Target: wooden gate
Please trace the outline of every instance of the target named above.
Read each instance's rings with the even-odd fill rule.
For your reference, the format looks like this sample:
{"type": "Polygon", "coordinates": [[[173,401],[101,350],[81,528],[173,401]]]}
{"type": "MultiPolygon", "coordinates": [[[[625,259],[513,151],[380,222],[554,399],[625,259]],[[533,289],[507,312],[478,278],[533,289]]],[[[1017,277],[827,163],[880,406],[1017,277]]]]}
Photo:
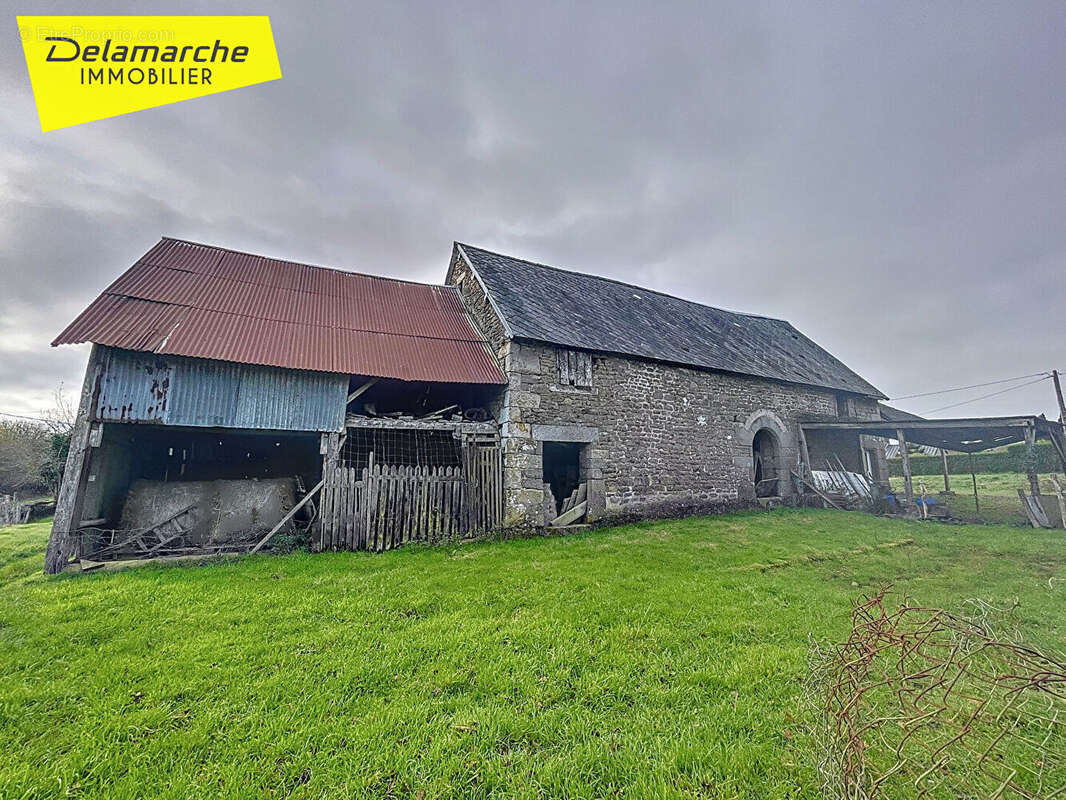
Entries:
{"type": "Polygon", "coordinates": [[[503,519],[502,448],[497,444],[490,446],[469,445],[462,448],[462,466],[400,466],[375,463],[372,455],[368,465],[360,470],[343,466],[334,467],[324,479],[320,508],[320,548],[324,550],[388,550],[408,542],[433,543],[475,536],[499,528],[503,519]]]}

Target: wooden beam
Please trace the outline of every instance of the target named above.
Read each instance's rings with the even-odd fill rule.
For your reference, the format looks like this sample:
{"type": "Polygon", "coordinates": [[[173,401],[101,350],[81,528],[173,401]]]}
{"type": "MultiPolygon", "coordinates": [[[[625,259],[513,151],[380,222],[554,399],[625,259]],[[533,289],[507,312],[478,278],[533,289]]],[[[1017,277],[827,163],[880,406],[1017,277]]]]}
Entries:
{"type": "Polygon", "coordinates": [[[979,513],[980,509],[978,491],[976,479],[974,454],[970,452],[969,457],[970,467],[973,489],[973,493],[975,501],[975,513],[979,513]]]}
{"type": "Polygon", "coordinates": [[[911,467],[905,434],[901,428],[896,430],[896,438],[899,443],[904,477],[904,484],[906,501],[908,509],[913,505],[914,498],[911,467]]]}
{"type": "Polygon", "coordinates": [[[804,484],[826,503],[839,510],[845,510],[815,486],[812,480],[808,480],[796,473],[792,473],[798,482],[804,484]]]}
{"type": "Polygon", "coordinates": [[[1016,490],[1022,504],[1023,510],[1033,528],[1039,528],[1041,527],[1040,523],[1034,514],[1033,510],[1023,489],[1019,488],[1016,490]]]}
{"type": "Polygon", "coordinates": [[[584,516],[587,510],[587,502],[583,502],[576,505],[572,508],[551,521],[550,525],[554,527],[561,527],[577,521],[584,516]]]}
{"type": "Polygon", "coordinates": [[[806,475],[810,475],[811,471],[811,464],[807,441],[802,424],[798,428],[798,439],[800,447],[801,464],[800,477],[802,478],[806,475]]]}
{"type": "Polygon", "coordinates": [[[949,471],[948,465],[947,452],[944,448],[940,448],[940,454],[942,459],[942,463],[944,483],[944,490],[945,494],[951,493],[949,471]]]}
{"type": "Polygon", "coordinates": [[[358,388],[348,395],[346,405],[350,404],[354,400],[365,392],[378,382],[379,378],[372,377],[358,388]]]}
{"type": "Polygon", "coordinates": [[[1066,426],[1066,403],[1064,403],[1063,393],[1061,388],[1059,372],[1053,369],[1052,373],[1053,381],[1059,408],[1060,410],[1060,423],[1066,426]]]}
{"type": "Polygon", "coordinates": [[[257,553],[284,525],[290,521],[293,517],[312,497],[318,493],[324,484],[324,480],[320,480],[281,520],[249,551],[252,554],[257,553]]]}
{"type": "Polygon", "coordinates": [[[1060,521],[1063,527],[1066,528],[1066,497],[1064,494],[1063,489],[1055,475],[1051,475],[1051,481],[1057,497],[1060,514],[1060,521]]]}
{"type": "Polygon", "coordinates": [[[1001,428],[1025,427],[1033,424],[1034,416],[1013,416],[1007,417],[968,418],[898,422],[872,420],[866,421],[833,422],[812,420],[800,423],[805,430],[857,430],[876,435],[873,431],[888,431],[891,436],[891,430],[901,428],[915,432],[940,429],[1001,428]]]}
{"type": "Polygon", "coordinates": [[[1025,430],[1026,458],[1026,471],[1030,487],[1030,494],[1035,497],[1040,497],[1040,492],[1039,478],[1036,466],[1035,444],[1036,436],[1035,427],[1031,426],[1025,430]]]}
{"type": "Polygon", "coordinates": [[[88,478],[91,454],[90,438],[102,367],[102,355],[98,347],[93,345],[89,356],[78,409],[56,507],[51,534],[47,548],[44,569],[45,574],[56,574],[64,569],[74,554],[78,543],[77,527],[80,522],[88,478]]]}

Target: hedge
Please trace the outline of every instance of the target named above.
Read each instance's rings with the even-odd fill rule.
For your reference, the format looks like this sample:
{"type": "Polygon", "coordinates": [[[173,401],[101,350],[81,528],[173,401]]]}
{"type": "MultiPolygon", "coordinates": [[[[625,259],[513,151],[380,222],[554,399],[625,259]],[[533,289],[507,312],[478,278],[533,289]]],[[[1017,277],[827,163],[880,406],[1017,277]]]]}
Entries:
{"type": "MultiPolygon", "coordinates": [[[[1026,448],[1024,443],[1016,443],[1005,448],[973,454],[975,473],[1026,473],[1026,448]]],[[[1039,473],[1062,472],[1062,466],[1053,445],[1047,441],[1038,441],[1035,447],[1036,468],[1039,473]]],[[[911,455],[910,460],[912,475],[940,475],[943,471],[941,456],[911,455]]],[[[968,474],[970,470],[970,455],[963,453],[948,453],[948,468],[950,474],[968,474]]],[[[888,459],[890,476],[902,477],[902,460],[898,458],[888,459]]]]}

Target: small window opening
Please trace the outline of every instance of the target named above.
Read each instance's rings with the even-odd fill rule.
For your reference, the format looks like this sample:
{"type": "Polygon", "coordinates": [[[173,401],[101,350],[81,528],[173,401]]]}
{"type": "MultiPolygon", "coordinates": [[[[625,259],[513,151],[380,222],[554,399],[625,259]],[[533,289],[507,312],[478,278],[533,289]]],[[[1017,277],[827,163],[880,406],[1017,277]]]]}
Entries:
{"type": "Polygon", "coordinates": [[[558,349],[556,353],[557,357],[558,381],[560,386],[573,386],[577,388],[592,388],[592,358],[590,353],[581,351],[558,349]]]}
{"type": "Polygon", "coordinates": [[[850,404],[848,394],[838,393],[836,396],[836,409],[838,417],[850,417],[850,404]]]}
{"type": "Polygon", "coordinates": [[[579,486],[582,481],[581,470],[581,457],[583,445],[577,443],[561,442],[544,442],[543,447],[543,482],[549,485],[553,496],[556,513],[560,512],[565,501],[579,486]]]}

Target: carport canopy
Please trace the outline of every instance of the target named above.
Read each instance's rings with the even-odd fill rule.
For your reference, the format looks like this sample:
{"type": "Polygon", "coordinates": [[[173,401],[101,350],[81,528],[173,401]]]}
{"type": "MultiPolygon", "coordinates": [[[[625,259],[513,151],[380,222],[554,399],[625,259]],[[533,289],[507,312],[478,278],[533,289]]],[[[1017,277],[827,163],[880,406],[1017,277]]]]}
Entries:
{"type": "Polygon", "coordinates": [[[813,420],[800,422],[804,431],[829,430],[850,431],[871,436],[898,439],[901,431],[908,443],[928,445],[950,451],[973,453],[1027,440],[1027,430],[1032,430],[1036,437],[1053,441],[1062,458],[1063,426],[1059,423],[1048,420],[1042,416],[1023,415],[1002,417],[900,420],[896,421],[882,420],[813,420]]]}

